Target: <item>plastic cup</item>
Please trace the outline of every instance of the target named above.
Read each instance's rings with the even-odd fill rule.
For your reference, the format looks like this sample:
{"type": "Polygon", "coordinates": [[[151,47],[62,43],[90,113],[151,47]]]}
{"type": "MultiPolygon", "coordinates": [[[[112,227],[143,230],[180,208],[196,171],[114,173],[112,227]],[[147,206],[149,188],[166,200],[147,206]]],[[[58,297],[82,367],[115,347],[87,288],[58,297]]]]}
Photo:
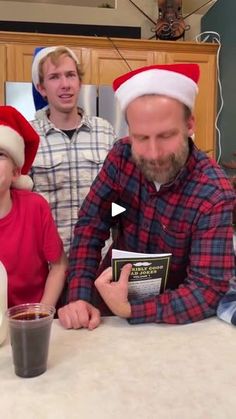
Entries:
{"type": "Polygon", "coordinates": [[[13,360],[16,375],[23,377],[35,377],[45,372],[47,368],[48,351],[50,338],[51,326],[55,312],[55,308],[49,305],[38,303],[30,303],[28,304],[23,304],[12,307],[7,310],[7,314],[9,326],[10,338],[12,348],[13,360]]]}

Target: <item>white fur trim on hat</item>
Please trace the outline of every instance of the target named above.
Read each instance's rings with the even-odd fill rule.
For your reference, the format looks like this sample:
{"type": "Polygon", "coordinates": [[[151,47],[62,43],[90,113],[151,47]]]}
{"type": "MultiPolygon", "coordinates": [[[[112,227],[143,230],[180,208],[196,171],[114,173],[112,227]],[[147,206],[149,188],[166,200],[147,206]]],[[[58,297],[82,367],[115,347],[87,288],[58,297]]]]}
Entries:
{"type": "Polygon", "coordinates": [[[33,188],[33,181],[30,176],[26,175],[20,175],[16,180],[12,182],[11,187],[13,188],[25,190],[32,190],[33,188]]]}
{"type": "Polygon", "coordinates": [[[74,52],[69,48],[64,46],[53,46],[51,47],[47,47],[42,49],[35,55],[32,66],[32,79],[34,86],[38,91],[37,86],[39,83],[39,64],[41,60],[51,53],[58,49],[62,48],[67,50],[69,54],[74,60],[78,65],[79,63],[79,62],[78,58],[74,52]]]}
{"type": "Polygon", "coordinates": [[[24,140],[20,134],[16,131],[10,127],[5,125],[0,125],[0,149],[5,151],[12,159],[14,161],[18,168],[22,168],[24,164],[25,158],[25,145],[24,140]]]}
{"type": "Polygon", "coordinates": [[[197,84],[187,76],[171,71],[159,69],[151,69],[136,74],[127,80],[115,91],[115,95],[119,101],[122,111],[126,108],[130,102],[139,97],[148,94],[156,94],[170,97],[180,101],[192,110],[194,106],[195,99],[198,92],[197,84]]]}

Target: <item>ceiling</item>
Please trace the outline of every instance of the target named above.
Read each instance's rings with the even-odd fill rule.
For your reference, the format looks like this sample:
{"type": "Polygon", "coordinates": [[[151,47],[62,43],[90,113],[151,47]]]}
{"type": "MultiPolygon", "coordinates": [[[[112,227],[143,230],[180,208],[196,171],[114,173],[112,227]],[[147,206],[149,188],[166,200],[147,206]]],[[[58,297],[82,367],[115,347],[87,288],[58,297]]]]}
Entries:
{"type": "MultiPolygon", "coordinates": [[[[116,4],[116,0],[105,0],[107,1],[99,0],[7,0],[10,1],[14,1],[28,3],[45,3],[52,4],[71,5],[89,7],[95,7],[99,6],[104,3],[108,3],[113,6],[116,4]]],[[[182,0],[182,11],[184,16],[192,12],[201,7],[197,13],[204,15],[206,12],[217,0],[213,0],[209,1],[205,0],[182,0]],[[201,8],[204,4],[206,5],[201,8]]],[[[138,6],[141,4],[139,0],[134,0],[138,6]]],[[[158,5],[158,0],[157,3],[158,5]]]]}

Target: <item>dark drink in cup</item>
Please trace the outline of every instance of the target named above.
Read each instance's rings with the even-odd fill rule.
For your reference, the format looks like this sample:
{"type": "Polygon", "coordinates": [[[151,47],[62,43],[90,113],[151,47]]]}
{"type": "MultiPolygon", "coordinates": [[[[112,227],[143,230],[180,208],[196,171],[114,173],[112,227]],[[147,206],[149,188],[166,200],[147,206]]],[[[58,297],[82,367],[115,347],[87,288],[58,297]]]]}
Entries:
{"type": "Polygon", "coordinates": [[[25,377],[35,377],[45,372],[47,368],[48,351],[49,345],[51,326],[55,311],[54,307],[43,304],[35,304],[24,304],[13,307],[8,310],[8,315],[10,334],[15,372],[18,376],[25,377]]]}

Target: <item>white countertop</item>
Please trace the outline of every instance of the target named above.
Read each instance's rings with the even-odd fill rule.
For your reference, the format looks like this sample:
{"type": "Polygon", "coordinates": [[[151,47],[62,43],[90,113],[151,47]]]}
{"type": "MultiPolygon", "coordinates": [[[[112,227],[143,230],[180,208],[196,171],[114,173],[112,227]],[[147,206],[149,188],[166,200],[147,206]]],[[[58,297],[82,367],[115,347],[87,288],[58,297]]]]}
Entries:
{"type": "Polygon", "coordinates": [[[159,325],[153,324],[130,326],[125,320],[110,317],[104,319],[102,325],[94,331],[82,330],[64,330],[55,319],[53,324],[47,373],[38,377],[23,379],[14,374],[10,344],[6,343],[0,347],[0,418],[6,419],[144,419],[236,419],[236,328],[215,318],[184,326],[159,325]]]}

